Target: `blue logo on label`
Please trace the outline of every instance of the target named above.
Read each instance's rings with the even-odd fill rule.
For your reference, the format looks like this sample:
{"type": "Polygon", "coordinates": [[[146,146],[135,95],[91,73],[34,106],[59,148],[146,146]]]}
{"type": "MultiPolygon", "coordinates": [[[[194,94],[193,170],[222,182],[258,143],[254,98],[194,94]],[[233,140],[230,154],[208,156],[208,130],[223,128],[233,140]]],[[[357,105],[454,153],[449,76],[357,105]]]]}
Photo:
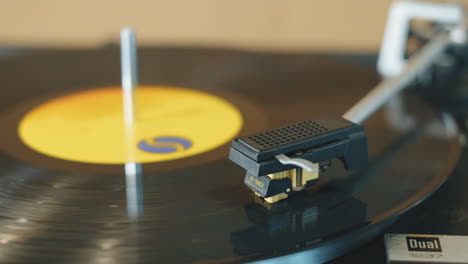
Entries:
{"type": "Polygon", "coordinates": [[[192,142],[186,139],[178,137],[170,136],[172,137],[166,136],[168,137],[156,137],[150,140],[143,140],[139,142],[137,146],[140,150],[151,153],[164,154],[172,153],[189,149],[192,146],[192,142]]]}

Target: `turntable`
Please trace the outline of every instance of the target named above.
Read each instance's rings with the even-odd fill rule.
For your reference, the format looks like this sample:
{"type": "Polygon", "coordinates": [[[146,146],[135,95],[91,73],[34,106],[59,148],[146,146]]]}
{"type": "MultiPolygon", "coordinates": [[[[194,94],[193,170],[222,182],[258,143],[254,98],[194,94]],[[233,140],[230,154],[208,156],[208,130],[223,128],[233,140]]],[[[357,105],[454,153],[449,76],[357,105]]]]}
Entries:
{"type": "Polygon", "coordinates": [[[135,33],[130,29],[123,29],[121,47],[111,46],[96,50],[40,50],[13,57],[0,58],[0,73],[4,86],[0,102],[0,207],[0,262],[15,263],[318,263],[330,261],[334,263],[385,263],[382,233],[431,233],[465,235],[468,221],[465,205],[464,153],[466,106],[466,56],[464,14],[458,5],[399,2],[393,5],[378,62],[383,81],[373,67],[343,56],[320,54],[282,54],[194,48],[140,48],[137,53],[135,33]],[[432,21],[423,31],[410,27],[410,20],[416,17],[432,21]],[[418,44],[415,51],[406,50],[408,33],[418,44]],[[265,150],[255,152],[255,144],[265,144],[265,150]],[[317,134],[306,134],[312,128],[317,134]]]}

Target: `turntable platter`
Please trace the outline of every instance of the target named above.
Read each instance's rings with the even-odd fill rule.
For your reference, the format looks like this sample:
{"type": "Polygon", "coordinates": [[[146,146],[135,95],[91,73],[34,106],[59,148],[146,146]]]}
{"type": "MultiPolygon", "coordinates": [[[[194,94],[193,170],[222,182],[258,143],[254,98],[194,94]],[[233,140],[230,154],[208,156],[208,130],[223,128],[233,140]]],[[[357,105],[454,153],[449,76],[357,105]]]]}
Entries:
{"type": "MultiPolygon", "coordinates": [[[[108,47],[101,50],[38,51],[28,55],[0,59],[0,75],[5,84],[0,99],[0,123],[3,131],[0,140],[0,261],[8,263],[26,262],[73,263],[226,263],[274,261],[269,263],[304,260],[327,261],[371,239],[407,210],[427,197],[445,181],[458,160],[460,149],[458,134],[450,125],[414,96],[404,95],[404,105],[417,126],[399,127],[382,110],[364,124],[369,140],[370,168],[348,176],[339,163],[334,164],[316,186],[302,194],[276,204],[264,204],[243,185],[244,171],[228,160],[229,141],[190,156],[144,163],[143,167],[141,195],[141,214],[135,219],[128,216],[129,203],[126,199],[126,183],[122,164],[84,162],[45,154],[28,146],[19,135],[19,125],[26,115],[39,106],[63,96],[118,85],[120,81],[118,48],[108,47]]],[[[322,115],[340,115],[377,83],[378,75],[368,68],[323,56],[300,54],[268,54],[236,51],[172,48],[147,48],[140,51],[140,80],[145,85],[183,88],[216,96],[233,105],[242,115],[242,124],[238,134],[247,134],[322,115]]]]}

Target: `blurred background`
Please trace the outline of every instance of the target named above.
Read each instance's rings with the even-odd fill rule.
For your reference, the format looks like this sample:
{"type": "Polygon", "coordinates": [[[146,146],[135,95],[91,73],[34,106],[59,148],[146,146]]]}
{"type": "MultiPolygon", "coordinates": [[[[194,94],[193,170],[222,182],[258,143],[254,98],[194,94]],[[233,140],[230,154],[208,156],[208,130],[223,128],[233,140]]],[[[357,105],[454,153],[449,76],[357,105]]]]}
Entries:
{"type": "Polygon", "coordinates": [[[78,1],[48,0],[35,1],[27,0],[0,0],[0,47],[36,47],[43,48],[96,47],[118,41],[120,28],[130,26],[137,30],[139,44],[143,46],[186,46],[221,47],[273,51],[302,52],[306,51],[357,52],[376,52],[380,44],[387,16],[387,11],[391,1],[387,0],[364,0],[342,1],[318,0],[196,0],[82,0],[78,1]]]}

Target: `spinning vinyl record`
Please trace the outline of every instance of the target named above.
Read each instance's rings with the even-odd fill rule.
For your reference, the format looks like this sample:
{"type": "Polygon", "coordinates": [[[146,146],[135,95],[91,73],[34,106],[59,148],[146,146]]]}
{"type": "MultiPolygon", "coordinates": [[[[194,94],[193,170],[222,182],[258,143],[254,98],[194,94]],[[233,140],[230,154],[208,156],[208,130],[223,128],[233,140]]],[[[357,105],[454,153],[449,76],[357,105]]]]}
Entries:
{"type": "Polygon", "coordinates": [[[399,96],[364,124],[369,142],[370,161],[369,168],[349,174],[339,161],[333,161],[331,168],[309,190],[274,204],[265,203],[243,185],[244,170],[227,159],[232,138],[322,116],[340,116],[379,81],[373,70],[345,61],[324,56],[300,54],[268,54],[236,51],[172,48],[144,48],[139,51],[139,86],[136,99],[137,122],[131,135],[125,132],[122,117],[119,52],[115,46],[98,50],[43,50],[0,59],[0,75],[3,82],[0,100],[0,261],[7,263],[234,263],[244,262],[271,263],[323,262],[343,254],[376,236],[406,211],[426,198],[444,182],[458,160],[461,145],[457,128],[449,116],[437,114],[414,95],[399,96]],[[134,174],[125,173],[125,164],[135,166],[134,174]]]}

